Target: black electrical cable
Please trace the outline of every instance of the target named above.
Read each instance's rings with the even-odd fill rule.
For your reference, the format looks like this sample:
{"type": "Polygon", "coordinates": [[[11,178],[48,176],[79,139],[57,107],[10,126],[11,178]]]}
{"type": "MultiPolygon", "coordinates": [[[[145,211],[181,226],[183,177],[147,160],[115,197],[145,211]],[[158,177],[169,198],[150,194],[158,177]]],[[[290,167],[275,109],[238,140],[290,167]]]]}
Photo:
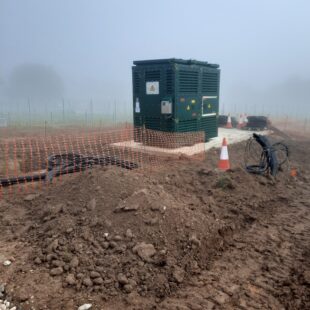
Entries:
{"type": "Polygon", "coordinates": [[[260,174],[270,173],[272,176],[276,176],[278,172],[284,164],[288,161],[289,155],[289,149],[283,142],[279,142],[271,144],[269,140],[266,136],[259,135],[254,133],[252,138],[249,139],[246,145],[245,150],[245,168],[249,173],[260,174]]]}
{"type": "Polygon", "coordinates": [[[272,145],[273,150],[276,152],[279,166],[281,166],[285,164],[289,159],[289,149],[287,145],[282,142],[277,142],[272,145]]]}
{"type": "Polygon", "coordinates": [[[110,156],[98,157],[100,156],[84,156],[79,154],[71,153],[66,154],[62,154],[52,155],[48,157],[48,161],[47,166],[44,172],[27,175],[18,177],[6,178],[0,179],[0,187],[6,187],[17,184],[21,184],[36,181],[46,180],[51,181],[55,177],[66,174],[70,174],[81,171],[96,165],[104,166],[111,165],[117,166],[126,169],[130,170],[138,168],[138,166],[136,163],[120,159],[116,157],[110,156]]]}

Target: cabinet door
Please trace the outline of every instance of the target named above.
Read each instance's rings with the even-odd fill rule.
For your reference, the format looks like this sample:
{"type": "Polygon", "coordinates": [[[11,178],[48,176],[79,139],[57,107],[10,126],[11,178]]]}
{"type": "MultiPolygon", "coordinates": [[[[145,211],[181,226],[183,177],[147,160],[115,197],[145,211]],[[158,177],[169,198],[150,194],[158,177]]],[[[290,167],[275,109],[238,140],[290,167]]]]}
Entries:
{"type": "Polygon", "coordinates": [[[216,96],[203,96],[202,99],[202,116],[204,117],[209,116],[216,115],[218,111],[218,97],[216,96]]]}

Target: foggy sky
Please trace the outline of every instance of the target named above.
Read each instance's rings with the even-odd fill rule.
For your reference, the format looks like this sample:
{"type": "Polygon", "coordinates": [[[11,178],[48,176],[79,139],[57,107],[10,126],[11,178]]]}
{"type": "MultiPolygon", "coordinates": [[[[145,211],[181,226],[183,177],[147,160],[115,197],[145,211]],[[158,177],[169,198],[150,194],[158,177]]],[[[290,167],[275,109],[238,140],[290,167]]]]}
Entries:
{"type": "Polygon", "coordinates": [[[65,95],[72,103],[92,98],[96,109],[102,104],[116,101],[123,104],[131,104],[131,68],[133,60],[145,59],[172,58],[196,59],[221,64],[221,110],[234,110],[261,109],[260,105],[264,105],[267,111],[282,111],[288,108],[291,112],[302,111],[310,112],[310,17],[310,1],[294,0],[217,0],[186,1],[160,0],[153,1],[141,0],[119,1],[89,0],[0,0],[0,81],[7,81],[13,69],[20,64],[29,63],[39,63],[51,66],[63,79],[65,86],[65,95]]]}

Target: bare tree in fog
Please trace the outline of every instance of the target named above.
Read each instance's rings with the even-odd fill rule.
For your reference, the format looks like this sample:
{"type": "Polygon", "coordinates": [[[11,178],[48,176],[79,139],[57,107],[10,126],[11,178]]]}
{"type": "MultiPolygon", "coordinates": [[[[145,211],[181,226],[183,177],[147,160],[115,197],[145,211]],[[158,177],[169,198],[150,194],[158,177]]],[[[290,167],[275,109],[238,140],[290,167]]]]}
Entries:
{"type": "Polygon", "coordinates": [[[8,81],[7,90],[8,96],[12,103],[17,100],[18,101],[22,100],[27,101],[31,100],[32,106],[39,110],[53,107],[55,103],[60,104],[64,94],[64,85],[61,78],[51,67],[39,64],[23,64],[14,69],[8,81]]]}

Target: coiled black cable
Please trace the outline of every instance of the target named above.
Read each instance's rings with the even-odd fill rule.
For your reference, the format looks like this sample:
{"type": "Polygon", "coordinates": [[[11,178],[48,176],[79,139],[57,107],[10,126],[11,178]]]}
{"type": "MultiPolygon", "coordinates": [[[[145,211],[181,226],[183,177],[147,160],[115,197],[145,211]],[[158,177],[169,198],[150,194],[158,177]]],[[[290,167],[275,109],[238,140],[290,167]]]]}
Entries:
{"type": "Polygon", "coordinates": [[[269,173],[273,176],[276,176],[279,170],[281,170],[284,164],[288,162],[289,155],[289,151],[288,146],[281,142],[271,144],[269,140],[266,136],[259,135],[254,133],[252,137],[248,141],[245,148],[245,153],[244,157],[245,165],[246,170],[250,173],[259,174],[264,174],[269,173]]]}

